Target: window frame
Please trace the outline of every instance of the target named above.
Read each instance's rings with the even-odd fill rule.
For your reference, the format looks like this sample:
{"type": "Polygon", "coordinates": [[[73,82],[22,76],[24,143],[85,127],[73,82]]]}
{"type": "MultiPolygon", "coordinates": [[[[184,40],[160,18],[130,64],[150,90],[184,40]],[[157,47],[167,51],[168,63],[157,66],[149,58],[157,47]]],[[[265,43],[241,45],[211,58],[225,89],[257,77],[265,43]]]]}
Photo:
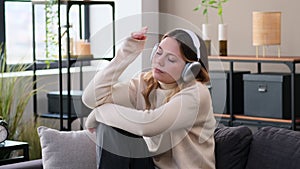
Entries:
{"type": "MultiPolygon", "coordinates": [[[[51,69],[55,69],[59,68],[59,62],[57,61],[52,62],[48,63],[42,62],[36,62],[35,55],[36,50],[35,47],[35,42],[34,21],[32,20],[30,24],[32,25],[32,34],[33,32],[32,40],[33,44],[32,49],[33,47],[32,52],[33,62],[31,63],[11,64],[8,65],[12,66],[17,65],[26,64],[30,65],[27,70],[38,70],[51,69]]],[[[0,0],[0,44],[2,44],[2,49],[4,45],[5,47],[6,41],[6,29],[5,6],[5,2],[17,2],[21,3],[26,2],[33,2],[30,0],[0,0]]],[[[87,39],[89,38],[90,34],[90,14],[89,16],[90,11],[89,6],[84,6],[84,11],[83,16],[84,21],[83,28],[84,32],[83,36],[87,39]]],[[[82,61],[81,59],[80,63],[80,66],[89,66],[90,64],[90,60],[86,60],[82,61]]],[[[62,60],[61,68],[67,68],[68,64],[68,60],[62,60]]],[[[71,59],[70,62],[70,67],[76,67],[76,65],[71,66],[73,65],[71,64],[76,63],[76,59],[71,59]]],[[[34,12],[34,8],[32,3],[31,7],[32,11],[32,17],[33,19],[34,12]]],[[[4,52],[4,50],[3,49],[1,54],[0,52],[0,56],[3,56],[4,52]]],[[[3,64],[5,65],[5,66],[9,64],[7,62],[3,64]]],[[[80,32],[80,37],[82,36],[82,32],[80,32]]]]}

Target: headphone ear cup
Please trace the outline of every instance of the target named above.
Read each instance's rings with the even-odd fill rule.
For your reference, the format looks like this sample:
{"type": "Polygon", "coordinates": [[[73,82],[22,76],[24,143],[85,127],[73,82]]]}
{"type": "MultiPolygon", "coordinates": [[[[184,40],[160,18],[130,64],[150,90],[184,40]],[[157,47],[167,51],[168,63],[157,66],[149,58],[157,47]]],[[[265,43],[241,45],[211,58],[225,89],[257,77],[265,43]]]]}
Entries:
{"type": "Polygon", "coordinates": [[[182,72],[182,78],[184,82],[188,82],[194,79],[195,79],[195,78],[200,71],[201,69],[201,64],[198,62],[190,62],[192,63],[187,63],[185,66],[185,67],[182,72]]]}

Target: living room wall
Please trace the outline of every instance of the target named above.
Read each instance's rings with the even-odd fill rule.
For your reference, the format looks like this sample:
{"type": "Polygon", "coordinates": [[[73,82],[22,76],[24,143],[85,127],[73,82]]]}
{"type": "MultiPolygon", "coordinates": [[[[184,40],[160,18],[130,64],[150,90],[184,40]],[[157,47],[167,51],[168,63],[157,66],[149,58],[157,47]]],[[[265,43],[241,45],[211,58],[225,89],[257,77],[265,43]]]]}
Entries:
{"type": "MultiPolygon", "coordinates": [[[[300,28],[299,30],[300,22],[297,18],[298,14],[298,8],[300,5],[300,1],[296,0],[283,1],[265,0],[264,1],[258,0],[245,1],[237,0],[229,0],[224,6],[223,13],[224,17],[224,21],[228,26],[228,55],[255,55],[255,48],[252,44],[252,11],[278,11],[282,12],[281,21],[281,56],[300,56],[300,28]]],[[[161,13],[168,13],[185,19],[194,24],[200,29],[205,20],[200,11],[192,11],[200,2],[200,0],[164,0],[159,2],[160,8],[159,7],[161,13]]],[[[215,48],[211,53],[215,56],[218,52],[217,32],[217,26],[219,22],[219,18],[216,10],[209,10],[209,22],[212,26],[212,42],[215,48]]],[[[277,47],[271,46],[266,48],[266,55],[277,55],[277,47]]],[[[286,72],[288,68],[275,65],[269,65],[264,67],[264,69],[281,69],[286,72]]],[[[247,65],[238,66],[242,68],[249,66],[247,65]]]]}

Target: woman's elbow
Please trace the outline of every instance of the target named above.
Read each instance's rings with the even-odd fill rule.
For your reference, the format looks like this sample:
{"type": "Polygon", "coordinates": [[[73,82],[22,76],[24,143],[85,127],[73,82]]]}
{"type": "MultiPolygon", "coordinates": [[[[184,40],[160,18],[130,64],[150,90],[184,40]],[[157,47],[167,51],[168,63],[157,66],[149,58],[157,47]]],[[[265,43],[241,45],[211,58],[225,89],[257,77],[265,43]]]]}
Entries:
{"type": "Polygon", "coordinates": [[[163,132],[160,132],[152,128],[144,127],[142,127],[138,130],[137,135],[149,137],[152,137],[160,134],[163,132]]]}
{"type": "Polygon", "coordinates": [[[91,97],[88,97],[84,92],[82,96],[82,101],[85,106],[91,109],[95,108],[96,106],[96,100],[91,97]]]}

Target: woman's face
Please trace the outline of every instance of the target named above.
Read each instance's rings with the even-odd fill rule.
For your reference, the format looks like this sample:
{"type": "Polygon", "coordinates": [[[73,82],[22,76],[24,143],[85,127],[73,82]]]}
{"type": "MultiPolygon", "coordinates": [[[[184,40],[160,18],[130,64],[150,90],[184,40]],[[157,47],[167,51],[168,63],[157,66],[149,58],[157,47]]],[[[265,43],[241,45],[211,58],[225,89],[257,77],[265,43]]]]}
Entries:
{"type": "Polygon", "coordinates": [[[180,79],[181,77],[182,72],[185,66],[185,62],[182,55],[180,51],[179,44],[176,40],[170,37],[166,37],[161,41],[155,54],[153,57],[152,62],[152,70],[154,78],[159,81],[167,84],[169,83],[173,83],[180,79]]]}

